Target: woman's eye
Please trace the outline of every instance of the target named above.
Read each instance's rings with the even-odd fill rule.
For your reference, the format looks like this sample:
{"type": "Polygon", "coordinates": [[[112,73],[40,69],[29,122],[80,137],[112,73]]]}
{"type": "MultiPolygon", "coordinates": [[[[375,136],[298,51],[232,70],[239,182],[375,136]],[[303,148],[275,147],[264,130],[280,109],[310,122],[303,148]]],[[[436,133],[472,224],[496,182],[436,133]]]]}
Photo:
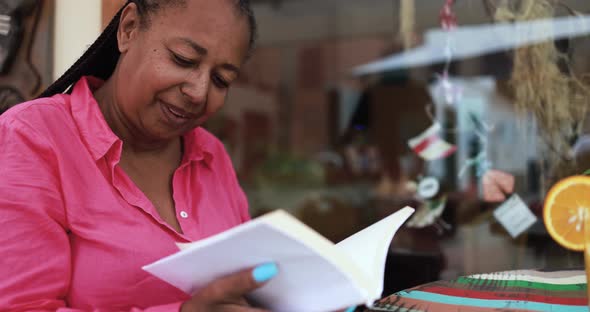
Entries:
{"type": "Polygon", "coordinates": [[[174,61],[174,62],[183,67],[191,67],[194,63],[194,61],[187,59],[176,54],[172,53],[172,57],[174,61]]]}
{"type": "Polygon", "coordinates": [[[222,77],[219,76],[219,75],[215,75],[214,74],[213,79],[214,84],[220,88],[227,88],[229,87],[229,83],[222,77]]]}

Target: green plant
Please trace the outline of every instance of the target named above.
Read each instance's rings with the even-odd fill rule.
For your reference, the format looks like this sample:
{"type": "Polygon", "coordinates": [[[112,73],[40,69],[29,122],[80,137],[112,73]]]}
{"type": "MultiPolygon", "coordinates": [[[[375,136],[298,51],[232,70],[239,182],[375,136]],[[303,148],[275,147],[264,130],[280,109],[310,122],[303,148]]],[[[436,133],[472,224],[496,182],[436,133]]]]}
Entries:
{"type": "Polygon", "coordinates": [[[259,186],[303,186],[312,187],[322,185],[324,180],[324,171],[323,167],[318,161],[283,151],[273,150],[269,154],[266,160],[256,169],[255,180],[259,186]]]}

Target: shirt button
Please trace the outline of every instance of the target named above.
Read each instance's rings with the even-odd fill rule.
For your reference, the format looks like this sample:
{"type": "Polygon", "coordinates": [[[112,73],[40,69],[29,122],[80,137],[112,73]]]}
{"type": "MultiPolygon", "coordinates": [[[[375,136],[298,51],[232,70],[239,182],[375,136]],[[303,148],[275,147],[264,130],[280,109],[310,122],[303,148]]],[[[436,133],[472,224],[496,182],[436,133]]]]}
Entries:
{"type": "Polygon", "coordinates": [[[188,218],[188,213],[184,211],[181,211],[180,214],[181,217],[185,219],[188,218]]]}

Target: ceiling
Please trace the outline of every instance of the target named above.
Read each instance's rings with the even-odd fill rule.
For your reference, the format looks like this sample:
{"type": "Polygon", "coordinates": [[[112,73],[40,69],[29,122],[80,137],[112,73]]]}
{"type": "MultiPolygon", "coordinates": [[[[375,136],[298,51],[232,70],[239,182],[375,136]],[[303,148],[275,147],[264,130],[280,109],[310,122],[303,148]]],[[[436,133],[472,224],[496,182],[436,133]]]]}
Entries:
{"type": "MultiPolygon", "coordinates": [[[[260,26],[260,36],[261,42],[272,43],[299,40],[357,36],[363,36],[373,34],[397,34],[399,22],[399,6],[400,0],[251,0],[260,26]]],[[[454,7],[458,20],[459,25],[466,25],[490,23],[491,19],[487,12],[482,0],[456,0],[454,7]]],[[[416,31],[421,34],[426,30],[439,27],[439,13],[445,0],[415,0],[416,12],[416,31]]],[[[573,9],[583,12],[590,12],[590,0],[563,0],[562,2],[573,9]]],[[[568,14],[565,9],[560,9],[558,15],[568,14]]]]}

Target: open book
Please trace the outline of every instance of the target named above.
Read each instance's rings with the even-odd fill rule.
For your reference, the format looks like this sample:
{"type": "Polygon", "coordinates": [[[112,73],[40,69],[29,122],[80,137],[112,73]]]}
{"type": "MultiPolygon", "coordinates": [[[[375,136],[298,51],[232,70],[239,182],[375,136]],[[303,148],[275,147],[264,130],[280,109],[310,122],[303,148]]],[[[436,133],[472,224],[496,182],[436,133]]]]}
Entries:
{"type": "Polygon", "coordinates": [[[143,267],[147,271],[187,293],[191,294],[217,278],[237,271],[269,262],[275,262],[279,269],[279,274],[265,285],[250,294],[252,300],[263,307],[275,311],[333,311],[361,304],[370,305],[382,296],[385,264],[386,256],[392,239],[397,230],[414,212],[414,208],[406,207],[397,212],[338,243],[334,244],[286,212],[279,210],[267,214],[217,235],[192,243],[180,245],[181,251],[143,267]]]}

